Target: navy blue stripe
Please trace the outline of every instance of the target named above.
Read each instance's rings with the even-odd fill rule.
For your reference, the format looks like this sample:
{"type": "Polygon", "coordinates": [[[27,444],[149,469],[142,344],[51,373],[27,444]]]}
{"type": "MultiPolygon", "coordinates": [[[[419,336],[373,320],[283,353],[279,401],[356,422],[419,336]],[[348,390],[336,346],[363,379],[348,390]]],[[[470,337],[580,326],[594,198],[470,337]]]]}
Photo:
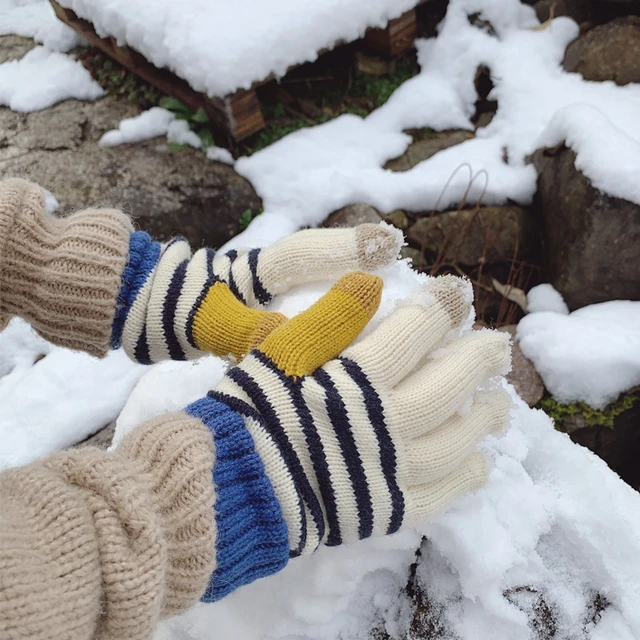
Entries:
{"type": "Polygon", "coordinates": [[[295,407],[310,455],[319,486],[325,508],[329,527],[329,532],[326,544],[330,546],[338,546],[342,541],[337,512],[337,506],[330,472],[322,442],[316,428],[310,411],[304,400],[302,392],[302,379],[295,381],[275,366],[273,362],[257,349],[253,354],[262,364],[276,373],[289,393],[295,407]]]}
{"type": "Polygon", "coordinates": [[[216,253],[214,249],[206,248],[207,278],[197,298],[192,306],[187,319],[186,335],[189,342],[193,348],[197,349],[199,348],[195,341],[193,334],[193,326],[196,314],[210,289],[219,279],[213,272],[212,263],[216,253]]]}
{"type": "Polygon", "coordinates": [[[245,391],[255,405],[257,410],[263,417],[263,424],[278,446],[282,456],[298,484],[301,495],[310,512],[318,531],[319,538],[323,539],[325,532],[325,524],[322,509],[318,499],[305,473],[302,465],[277,415],[263,390],[251,376],[238,367],[231,368],[227,375],[245,391]]]}
{"type": "Polygon", "coordinates": [[[136,344],[134,351],[134,356],[136,361],[142,364],[149,365],[153,364],[150,358],[148,341],[147,340],[146,328],[146,324],[145,324],[136,344]]]}
{"type": "Polygon", "coordinates": [[[228,251],[225,255],[229,258],[230,262],[229,274],[228,283],[229,288],[236,298],[246,305],[246,301],[244,297],[237,287],[237,284],[233,275],[233,265],[237,257],[237,251],[234,249],[228,251]]]}
{"type": "Polygon", "coordinates": [[[163,334],[165,338],[171,360],[186,360],[186,356],[180,344],[175,331],[175,316],[177,303],[181,293],[185,278],[188,260],[185,260],[178,265],[173,274],[163,303],[162,316],[162,320],[163,334]]]}
{"type": "Polygon", "coordinates": [[[264,287],[257,273],[258,260],[261,249],[255,248],[248,253],[248,263],[252,277],[253,287],[253,292],[256,299],[261,305],[265,306],[272,300],[272,296],[264,287]]]}
{"type": "Polygon", "coordinates": [[[373,531],[373,509],[371,496],[365,472],[352,432],[346,407],[333,381],[327,372],[319,368],[312,376],[326,391],[326,407],[330,421],[340,445],[342,455],[350,477],[357,505],[359,524],[359,539],[370,537],[373,531]]]}
{"type": "MultiPolygon", "coordinates": [[[[264,422],[264,418],[252,407],[245,402],[239,399],[217,391],[211,391],[206,395],[227,405],[233,410],[242,415],[253,419],[260,424],[268,431],[264,422]]],[[[298,492],[298,506],[300,515],[301,529],[300,541],[298,547],[290,552],[290,557],[296,557],[300,555],[306,545],[307,537],[307,520],[303,500],[298,492]]]]}
{"type": "Polygon", "coordinates": [[[116,309],[109,346],[113,349],[120,348],[124,326],[131,308],[136,299],[139,292],[158,262],[161,251],[161,244],[155,241],[145,232],[135,232],[130,236],[128,261],[121,277],[121,286],[116,304],[116,309]]]}
{"type": "Polygon", "coordinates": [[[387,532],[389,534],[397,532],[403,522],[405,505],[403,495],[397,483],[397,452],[386,425],[382,403],[379,396],[362,370],[355,362],[346,358],[340,358],[343,367],[346,372],[354,381],[362,391],[369,419],[377,438],[380,454],[381,467],[388,486],[392,502],[392,512],[387,532]]]}

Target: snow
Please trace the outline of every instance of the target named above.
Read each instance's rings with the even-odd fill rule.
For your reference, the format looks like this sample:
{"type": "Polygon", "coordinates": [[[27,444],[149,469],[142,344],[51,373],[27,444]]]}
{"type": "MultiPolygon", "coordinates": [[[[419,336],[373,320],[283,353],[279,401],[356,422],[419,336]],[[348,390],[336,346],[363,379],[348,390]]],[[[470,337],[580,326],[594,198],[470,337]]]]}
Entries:
{"type": "Polygon", "coordinates": [[[33,38],[36,42],[44,44],[47,48],[54,51],[65,52],[82,43],[83,39],[69,27],[57,19],[51,5],[48,0],[0,0],[0,35],[15,34],[33,38]]]}
{"type": "Polygon", "coordinates": [[[575,166],[584,175],[589,178],[594,187],[612,196],[623,198],[640,205],[640,182],[638,178],[640,171],[640,138],[635,139],[626,134],[603,113],[593,107],[585,105],[561,109],[554,115],[538,141],[540,147],[554,147],[563,142],[576,152],[575,166]],[[611,163],[611,157],[616,157],[616,162],[611,163]],[[602,153],[601,149],[606,149],[607,153],[602,153]]]}
{"type": "MultiPolygon", "coordinates": [[[[283,572],[239,590],[222,602],[211,605],[199,604],[188,612],[161,625],[155,640],[279,639],[348,640],[369,639],[372,627],[383,627],[394,640],[407,637],[412,605],[403,591],[423,535],[427,537],[417,569],[417,582],[450,635],[445,638],[508,640],[533,640],[530,623],[537,616],[535,601],[541,597],[553,616],[559,638],[573,638],[587,623],[594,596],[601,593],[610,604],[592,632],[610,640],[619,636],[606,634],[613,629],[623,639],[640,635],[640,612],[636,606],[640,593],[640,496],[618,478],[601,460],[554,429],[552,422],[543,412],[528,408],[503,381],[514,402],[510,429],[501,437],[490,437],[482,444],[495,466],[485,489],[459,500],[449,511],[397,535],[336,548],[324,548],[311,557],[294,560],[283,572]]],[[[116,423],[116,443],[142,419],[177,409],[214,387],[224,374],[224,365],[213,357],[193,363],[166,363],[152,368],[137,384],[116,423]]],[[[385,281],[382,304],[372,327],[426,279],[401,262],[378,272],[385,281]]],[[[325,282],[302,286],[277,300],[274,308],[292,316],[314,302],[332,283],[325,282]]]]}
{"type": "MultiPolygon", "coordinates": [[[[178,144],[184,144],[197,148],[202,148],[202,141],[196,133],[191,130],[187,121],[176,119],[175,113],[160,107],[153,107],[136,116],[121,120],[118,129],[106,132],[99,141],[99,145],[103,147],[117,146],[122,144],[138,142],[166,135],[168,142],[178,144]]],[[[221,149],[216,152],[214,147],[210,147],[211,154],[207,153],[207,157],[233,163],[233,159],[229,151],[225,149],[221,149]]]]}
{"type": "Polygon", "coordinates": [[[535,286],[530,289],[526,296],[527,304],[527,312],[532,313],[544,311],[554,312],[559,314],[568,315],[569,311],[568,307],[561,294],[550,284],[546,283],[535,286]]]}
{"type": "MultiPolygon", "coordinates": [[[[611,301],[587,306],[567,314],[565,307],[553,310],[559,303],[560,294],[552,295],[547,294],[546,301],[536,293],[533,298],[539,305],[539,310],[526,316],[519,322],[516,335],[524,355],[532,361],[536,369],[543,379],[545,386],[556,399],[563,403],[582,401],[596,408],[602,408],[617,398],[620,393],[640,384],[640,301],[611,301]]],[[[529,311],[536,311],[535,305],[529,307],[529,311]]]]}
{"type": "Polygon", "coordinates": [[[50,51],[44,47],[36,47],[30,51],[21,59],[0,64],[0,106],[7,106],[14,111],[35,111],[43,109],[63,100],[71,98],[83,100],[93,100],[102,96],[104,92],[81,63],[64,54],[50,51]]]}
{"type": "MultiPolygon", "coordinates": [[[[353,640],[368,638],[374,625],[384,628],[394,640],[407,637],[412,604],[402,591],[424,535],[416,576],[443,639],[537,640],[535,628],[544,628],[546,609],[560,639],[624,640],[640,637],[640,497],[599,459],[558,432],[545,414],[529,408],[509,389],[514,401],[510,430],[482,444],[495,465],[487,486],[433,519],[394,536],[321,551],[309,558],[295,560],[281,573],[244,588],[216,605],[200,605],[160,626],[156,640],[282,639],[353,640]],[[599,593],[607,604],[599,619],[590,622],[591,602],[599,593]]],[[[579,31],[572,21],[560,17],[541,30],[532,8],[513,0],[451,0],[437,38],[417,42],[421,73],[400,87],[385,105],[364,119],[351,115],[292,134],[268,148],[236,163],[238,172],[250,179],[264,202],[264,210],[230,246],[265,246],[301,227],[320,223],[331,211],[351,203],[368,202],[382,211],[444,209],[461,201],[530,203],[536,188],[536,172],[524,159],[541,145],[565,143],[577,152],[577,166],[602,191],[637,202],[638,186],[632,180],[640,135],[640,87],[589,82],[560,68],[564,50],[579,31]],[[441,152],[404,173],[384,171],[384,162],[403,153],[412,140],[402,131],[419,127],[473,129],[475,71],[481,63],[491,68],[498,111],[489,125],[477,131],[476,138],[441,152]],[[493,24],[495,36],[470,24],[467,15],[478,12],[493,24]]],[[[62,0],[101,30],[142,51],[159,66],[169,66],[199,89],[220,94],[307,59],[338,38],[349,39],[416,3],[411,0],[322,0],[304,4],[293,0],[216,2],[193,0],[186,5],[167,0],[148,3],[129,0],[62,0]]],[[[224,373],[224,363],[212,357],[191,363],[168,362],[145,369],[131,363],[118,351],[102,361],[50,346],[16,320],[0,336],[0,467],[22,463],[82,439],[117,416],[116,441],[142,420],[185,405],[216,385],[224,373]]],[[[519,345],[540,372],[548,389],[561,401],[582,400],[599,407],[640,381],[640,303],[621,301],[593,305],[569,314],[556,293],[545,285],[529,292],[529,314],[518,324],[519,345]]],[[[48,3],[0,0],[0,32],[12,28],[47,41],[48,3]]],[[[0,94],[31,104],[60,99],[62,83],[26,83],[27,63],[20,73],[0,64],[0,94]]],[[[148,112],[108,135],[115,142],[142,135],[191,136],[168,115],[148,112]]],[[[382,304],[372,326],[425,279],[400,263],[380,272],[386,283],[382,304]]],[[[279,298],[272,307],[291,316],[315,301],[332,283],[316,283],[279,298]]],[[[229,160],[229,156],[212,147],[207,156],[229,160]]]]}
{"type": "Polygon", "coordinates": [[[15,318],[0,335],[0,443],[0,469],[27,463],[85,439],[115,419],[145,368],[130,361],[122,351],[113,352],[102,361],[81,353],[54,347],[35,334],[27,323],[15,318]]]}
{"type": "Polygon", "coordinates": [[[127,143],[131,143],[149,139],[167,134],[169,129],[170,124],[174,121],[175,115],[166,109],[159,107],[154,107],[134,117],[125,119],[120,122],[117,130],[112,130],[105,133],[99,141],[99,145],[105,147],[114,146],[127,143]]]}
{"type": "MultiPolygon", "coordinates": [[[[640,85],[620,87],[611,82],[589,82],[560,68],[566,46],[578,35],[578,26],[568,18],[558,18],[540,30],[533,9],[514,0],[452,0],[436,38],[416,42],[421,73],[403,84],[384,105],[364,119],[348,114],[322,125],[298,131],[250,157],[239,158],[234,168],[250,180],[263,200],[264,213],[251,224],[260,226],[261,243],[269,244],[304,224],[319,224],[329,212],[349,204],[366,201],[385,214],[397,208],[419,211],[457,206],[460,201],[502,204],[509,200],[529,205],[536,190],[536,172],[525,159],[540,146],[565,140],[579,153],[578,165],[601,190],[636,202],[640,156],[637,151],[640,138],[640,85]],[[489,67],[494,84],[490,97],[498,102],[498,111],[489,125],[476,131],[476,137],[442,151],[406,172],[394,173],[383,168],[386,161],[402,154],[412,139],[401,131],[416,128],[473,130],[476,95],[473,81],[479,64],[489,67]],[[494,36],[470,24],[467,15],[477,12],[490,21],[496,32],[494,36]]],[[[235,248],[248,242],[242,233],[226,246],[235,248]]]]}
{"type": "Polygon", "coordinates": [[[90,20],[101,37],[112,36],[121,44],[126,44],[140,52],[157,67],[168,67],[198,91],[205,91],[212,96],[223,96],[240,88],[249,88],[253,82],[264,79],[272,73],[280,77],[294,64],[316,59],[318,51],[331,46],[339,40],[351,41],[362,36],[368,26],[381,26],[417,4],[417,0],[317,0],[303,4],[297,0],[278,0],[266,3],[261,0],[243,0],[212,2],[208,0],[190,0],[188,7],[173,0],[157,0],[153,2],[124,0],[62,0],[60,4],[75,11],[77,15],[90,20]]]}

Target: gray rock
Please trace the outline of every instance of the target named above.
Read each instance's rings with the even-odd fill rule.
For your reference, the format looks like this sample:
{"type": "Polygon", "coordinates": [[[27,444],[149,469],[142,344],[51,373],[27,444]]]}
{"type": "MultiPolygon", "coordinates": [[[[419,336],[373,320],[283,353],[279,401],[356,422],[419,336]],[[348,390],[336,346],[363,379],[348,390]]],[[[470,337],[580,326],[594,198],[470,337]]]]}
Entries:
{"type": "Polygon", "coordinates": [[[378,223],[385,217],[372,206],[364,203],[360,203],[344,207],[332,213],[323,224],[324,227],[352,227],[366,223],[378,223]]]}
{"type": "Polygon", "coordinates": [[[385,221],[391,224],[397,228],[403,230],[403,231],[407,229],[409,225],[409,220],[406,213],[402,209],[398,209],[391,212],[384,217],[385,221]]]}
{"type": "Polygon", "coordinates": [[[408,257],[411,261],[411,265],[415,268],[418,268],[424,261],[421,252],[417,249],[410,247],[406,246],[401,248],[400,253],[400,257],[404,259],[408,257]]]}
{"type": "Polygon", "coordinates": [[[617,299],[640,300],[640,206],[608,195],[595,189],[587,178],[575,168],[575,152],[564,147],[554,153],[539,149],[532,157],[538,172],[538,191],[542,215],[545,252],[545,281],[550,282],[563,296],[571,310],[591,304],[617,299]]]}
{"type": "Polygon", "coordinates": [[[112,443],[115,432],[116,421],[110,423],[88,438],[80,443],[74,445],[75,447],[94,446],[106,450],[112,443]]]}
{"type": "Polygon", "coordinates": [[[445,131],[415,142],[410,145],[402,156],[391,160],[386,163],[385,168],[397,172],[408,171],[419,163],[431,157],[440,151],[456,145],[474,137],[474,133],[467,131],[445,131]]]}
{"type": "MultiPolygon", "coordinates": [[[[573,441],[591,450],[602,459],[631,486],[640,491],[640,468],[638,461],[640,454],[640,430],[638,426],[640,422],[640,386],[626,392],[616,401],[615,405],[621,406],[624,399],[631,400],[630,406],[613,417],[613,426],[602,424],[595,416],[591,414],[589,422],[580,411],[564,419],[561,424],[556,423],[556,427],[563,431],[567,432],[573,441]]],[[[603,414],[611,413],[611,405],[603,410],[603,414]]]]}
{"type": "Polygon", "coordinates": [[[551,8],[555,5],[553,17],[566,16],[570,17],[578,23],[594,20],[596,17],[596,8],[593,3],[585,0],[539,0],[534,6],[537,16],[541,23],[547,21],[551,15],[551,8]]]}
{"type": "Polygon", "coordinates": [[[632,83],[640,83],[640,16],[626,16],[598,26],[590,30],[570,44],[566,51],[563,63],[564,68],[568,71],[580,73],[586,80],[597,81],[613,81],[620,86],[632,83]]]}
{"type": "Polygon", "coordinates": [[[0,35],[0,64],[10,61],[20,59],[27,53],[36,46],[37,46],[33,39],[15,35],[0,35]]]}
{"type": "Polygon", "coordinates": [[[0,174],[28,178],[44,186],[59,199],[62,214],[90,206],[112,206],[120,208],[134,217],[137,226],[162,241],[176,235],[184,235],[195,248],[203,245],[218,247],[240,231],[240,218],[247,208],[257,213],[262,204],[250,183],[239,175],[228,165],[207,160],[201,151],[189,148],[171,154],[163,138],[111,148],[100,148],[97,143],[103,133],[118,126],[121,119],[138,114],[138,109],[133,105],[106,98],[95,103],[67,101],[45,110],[29,114],[19,114],[0,108],[0,174]]]}
{"type": "Polygon", "coordinates": [[[466,265],[473,265],[481,263],[510,262],[516,253],[521,258],[529,254],[535,246],[537,234],[536,226],[529,212],[519,206],[486,206],[476,210],[449,211],[418,219],[408,230],[407,237],[410,243],[446,261],[466,265]]]}
{"type": "Polygon", "coordinates": [[[509,333],[512,339],[512,366],[511,370],[506,377],[507,381],[512,384],[520,397],[531,407],[537,405],[544,395],[545,389],[542,379],[529,359],[524,356],[519,346],[519,342],[515,339],[516,329],[516,325],[504,325],[497,330],[509,333]]]}

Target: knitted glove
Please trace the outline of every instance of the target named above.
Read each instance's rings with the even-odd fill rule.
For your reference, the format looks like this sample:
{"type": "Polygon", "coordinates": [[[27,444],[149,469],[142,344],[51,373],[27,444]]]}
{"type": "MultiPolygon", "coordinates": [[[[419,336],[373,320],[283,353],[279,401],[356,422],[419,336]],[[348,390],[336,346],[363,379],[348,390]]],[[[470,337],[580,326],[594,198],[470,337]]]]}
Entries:
{"type": "MultiPolygon", "coordinates": [[[[238,554],[249,553],[249,561],[256,561],[244,577],[263,575],[262,560],[273,555],[269,531],[275,522],[287,537],[269,479],[264,474],[247,430],[237,431],[232,414],[209,415],[206,426],[195,414],[190,416],[183,412],[163,415],[134,429],[112,453],[89,447],[57,453],[40,462],[0,473],[0,637],[39,640],[149,640],[159,619],[185,610],[204,593],[218,560],[244,562],[238,554]]],[[[358,272],[344,277],[310,310],[295,319],[308,335],[317,328],[323,341],[313,352],[320,364],[333,357],[356,337],[376,310],[380,299],[381,280],[358,272]]],[[[224,580],[225,564],[218,573],[224,580]]]]}
{"type": "MultiPolygon", "coordinates": [[[[334,331],[335,320],[325,307],[312,308],[271,333],[240,365],[231,369],[216,390],[187,408],[187,412],[203,421],[213,432],[217,455],[214,477],[217,492],[216,513],[218,527],[217,566],[203,600],[216,601],[241,585],[282,569],[290,556],[311,553],[321,545],[338,545],[375,535],[390,534],[441,509],[460,494],[483,485],[488,473],[484,457],[473,449],[485,434],[505,427],[509,404],[507,396],[496,392],[478,393],[469,412],[457,414],[484,379],[506,371],[509,361],[509,345],[506,335],[488,330],[457,338],[443,354],[432,354],[469,314],[469,304],[459,278],[443,277],[429,284],[412,302],[399,308],[370,335],[327,363],[323,345],[345,343],[334,331]]],[[[371,297],[358,293],[372,278],[363,274],[360,281],[352,280],[334,295],[359,298],[364,319],[376,309],[364,301],[371,297]]]]}
{"type": "Polygon", "coordinates": [[[23,316],[43,337],[56,344],[102,356],[111,348],[122,346],[132,359],[147,364],[166,359],[198,358],[206,352],[238,359],[287,319],[283,315],[262,310],[275,296],[301,283],[338,277],[354,269],[373,270],[395,260],[402,240],[401,234],[388,226],[367,224],[353,229],[306,230],[293,235],[265,249],[241,249],[219,254],[204,248],[192,255],[187,241],[179,237],[165,244],[154,241],[144,232],[133,232],[129,218],[120,211],[103,209],[82,211],[62,219],[47,212],[42,191],[37,185],[14,179],[0,182],[0,331],[12,316],[23,316]]]}
{"type": "Polygon", "coordinates": [[[320,229],[300,231],[265,249],[241,249],[219,254],[210,249],[200,249],[193,257],[186,239],[177,238],[164,245],[153,241],[146,233],[138,232],[131,237],[130,261],[125,272],[111,343],[113,349],[121,345],[134,360],[146,364],[166,359],[180,360],[200,357],[206,352],[238,360],[264,339],[268,334],[287,320],[282,314],[262,310],[273,298],[297,285],[323,279],[333,279],[353,270],[361,269],[369,271],[388,264],[397,257],[402,236],[385,225],[366,224],[350,229],[320,229]]]}

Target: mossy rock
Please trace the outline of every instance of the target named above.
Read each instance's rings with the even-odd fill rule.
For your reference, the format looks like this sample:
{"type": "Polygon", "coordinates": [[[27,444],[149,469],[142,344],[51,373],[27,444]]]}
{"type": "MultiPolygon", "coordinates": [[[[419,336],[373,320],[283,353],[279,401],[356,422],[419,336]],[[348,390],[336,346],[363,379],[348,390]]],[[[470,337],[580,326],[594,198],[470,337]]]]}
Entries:
{"type": "Polygon", "coordinates": [[[631,486],[640,491],[640,466],[637,462],[640,458],[640,387],[636,387],[621,395],[617,400],[600,411],[580,402],[563,405],[552,398],[545,398],[537,406],[554,419],[556,429],[566,432],[574,442],[588,448],[600,457],[631,486]]]}

